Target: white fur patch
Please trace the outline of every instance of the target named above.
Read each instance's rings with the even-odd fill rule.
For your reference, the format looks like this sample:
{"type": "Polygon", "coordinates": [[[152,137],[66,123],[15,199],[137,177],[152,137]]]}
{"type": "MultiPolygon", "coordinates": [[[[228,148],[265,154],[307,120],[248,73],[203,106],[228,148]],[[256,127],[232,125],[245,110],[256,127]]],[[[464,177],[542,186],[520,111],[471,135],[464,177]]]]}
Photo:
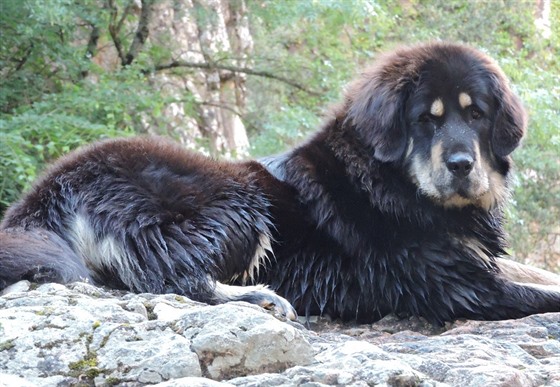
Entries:
{"type": "Polygon", "coordinates": [[[405,158],[409,158],[410,154],[411,155],[414,148],[414,141],[412,137],[410,137],[409,140],[407,150],[405,157],[405,158]]]}
{"type": "Polygon", "coordinates": [[[76,215],[74,221],[69,229],[69,234],[73,249],[82,259],[86,266],[95,271],[101,271],[105,269],[113,269],[119,273],[124,282],[128,285],[133,284],[139,280],[132,274],[133,267],[139,271],[138,263],[130,257],[124,248],[117,243],[113,237],[109,236],[101,237],[96,235],[86,216],[76,215]]]}
{"type": "Polygon", "coordinates": [[[441,98],[437,98],[432,104],[430,108],[430,113],[434,116],[439,117],[443,116],[443,115],[445,111],[443,102],[441,98]]]}
{"type": "Polygon", "coordinates": [[[273,291],[269,290],[267,286],[263,285],[247,286],[242,286],[230,285],[224,284],[220,282],[215,282],[215,292],[217,300],[234,300],[250,292],[255,291],[261,292],[268,293],[275,295],[273,291]]]}
{"type": "Polygon", "coordinates": [[[268,234],[263,233],[259,237],[259,242],[256,249],[250,264],[247,270],[243,274],[242,280],[245,282],[250,279],[254,278],[256,274],[258,277],[260,267],[264,264],[264,262],[268,257],[268,253],[272,252],[271,239],[268,234]]]}
{"type": "Polygon", "coordinates": [[[463,109],[471,105],[472,105],[472,100],[470,96],[466,93],[463,92],[459,94],[459,103],[461,107],[463,109]]]}

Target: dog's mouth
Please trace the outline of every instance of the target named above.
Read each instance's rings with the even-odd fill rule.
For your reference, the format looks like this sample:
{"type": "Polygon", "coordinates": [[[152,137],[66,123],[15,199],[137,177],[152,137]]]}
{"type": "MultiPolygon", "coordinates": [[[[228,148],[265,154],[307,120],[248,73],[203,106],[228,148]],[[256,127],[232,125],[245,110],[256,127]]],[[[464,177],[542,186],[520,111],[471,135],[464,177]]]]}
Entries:
{"type": "Polygon", "coordinates": [[[439,203],[447,208],[452,207],[459,208],[471,205],[483,208],[487,210],[495,206],[499,199],[498,195],[502,195],[501,190],[493,190],[493,188],[476,179],[464,179],[459,181],[454,181],[449,184],[438,187],[439,197],[432,197],[439,203]]]}
{"type": "Polygon", "coordinates": [[[438,190],[440,194],[439,198],[435,198],[445,207],[462,207],[473,204],[476,204],[481,196],[484,195],[484,192],[474,192],[468,183],[463,183],[455,185],[449,186],[445,186],[438,190]]]}
{"type": "Polygon", "coordinates": [[[448,182],[445,184],[437,184],[435,180],[425,181],[414,179],[414,182],[418,187],[421,193],[429,198],[434,202],[446,208],[455,207],[464,207],[470,205],[479,205],[483,197],[488,194],[488,190],[479,190],[475,189],[476,184],[467,181],[455,182],[448,182]]]}
{"type": "Polygon", "coordinates": [[[463,177],[459,177],[451,176],[448,172],[441,170],[431,172],[429,180],[420,181],[419,187],[423,192],[428,194],[431,198],[445,207],[462,207],[470,205],[479,206],[484,197],[488,195],[491,189],[486,182],[485,176],[478,174],[474,174],[463,177]],[[423,188],[431,186],[434,188],[429,192],[423,188]]]}
{"type": "Polygon", "coordinates": [[[480,193],[476,194],[472,188],[473,185],[469,179],[454,179],[451,185],[453,191],[453,195],[457,195],[465,199],[475,199],[482,194],[480,193]]]}

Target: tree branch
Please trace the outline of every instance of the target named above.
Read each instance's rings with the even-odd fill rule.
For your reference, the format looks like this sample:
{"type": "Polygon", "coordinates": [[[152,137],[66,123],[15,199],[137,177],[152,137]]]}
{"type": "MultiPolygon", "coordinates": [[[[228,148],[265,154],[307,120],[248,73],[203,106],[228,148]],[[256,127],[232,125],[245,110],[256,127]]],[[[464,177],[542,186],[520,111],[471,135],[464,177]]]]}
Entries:
{"type": "Polygon", "coordinates": [[[302,91],[314,96],[320,96],[321,93],[309,89],[295,81],[271,72],[242,67],[240,67],[223,64],[204,62],[173,61],[167,64],[157,65],[155,66],[154,71],[159,71],[177,68],[196,68],[208,70],[225,70],[237,73],[242,73],[276,80],[282,82],[302,91]]]}
{"type": "Polygon", "coordinates": [[[130,0],[126,7],[125,8],[121,16],[121,17],[116,26],[118,32],[119,31],[120,32],[125,21],[128,15],[133,8],[134,2],[134,0],[130,0]]]}
{"type": "Polygon", "coordinates": [[[243,122],[246,128],[249,128],[253,130],[258,131],[259,129],[257,126],[250,121],[248,121],[246,116],[242,114],[236,109],[231,107],[227,105],[211,102],[202,101],[202,102],[198,103],[201,105],[215,107],[229,111],[239,117],[243,122]]]}
{"type": "MultiPolygon", "coordinates": [[[[91,24],[92,29],[87,45],[85,56],[85,60],[91,60],[97,53],[97,47],[100,36],[100,29],[95,24],[91,24]]],[[[88,76],[89,70],[85,68],[81,72],[81,77],[84,78],[88,76]]]]}
{"type": "Polygon", "coordinates": [[[97,53],[97,47],[100,36],[100,29],[96,25],[92,25],[92,29],[89,40],[88,41],[86,51],[86,58],[93,58],[97,53]]]}
{"type": "Polygon", "coordinates": [[[108,28],[109,32],[122,64],[124,64],[126,60],[121,41],[119,35],[120,31],[119,27],[119,23],[117,23],[117,19],[118,9],[113,0],[108,0],[107,4],[110,11],[110,19],[108,28]]]}
{"type": "Polygon", "coordinates": [[[32,41],[31,43],[27,49],[26,49],[24,54],[22,58],[20,59],[13,59],[13,61],[17,63],[15,70],[15,71],[19,71],[25,65],[29,58],[34,47],[34,45],[32,41]]]}
{"type": "Polygon", "coordinates": [[[138,55],[145,43],[148,37],[149,33],[149,24],[151,20],[153,11],[152,6],[154,0],[141,0],[142,7],[139,21],[138,26],[132,43],[124,61],[123,66],[130,65],[138,55]]]}

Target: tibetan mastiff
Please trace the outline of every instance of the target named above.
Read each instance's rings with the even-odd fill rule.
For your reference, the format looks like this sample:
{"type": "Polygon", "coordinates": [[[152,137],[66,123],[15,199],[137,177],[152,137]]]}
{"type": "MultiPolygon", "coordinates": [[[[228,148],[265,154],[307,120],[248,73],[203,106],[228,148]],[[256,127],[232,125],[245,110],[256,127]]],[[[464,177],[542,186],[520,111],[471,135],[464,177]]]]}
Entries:
{"type": "Polygon", "coordinates": [[[372,322],[391,312],[399,316],[421,316],[435,324],[460,318],[495,320],[517,318],[536,313],[560,312],[560,292],[557,288],[514,281],[511,268],[536,282],[545,282],[546,274],[504,261],[503,207],[508,196],[512,153],[519,144],[526,127],[526,113],[497,64],[482,53],[459,44],[431,43],[397,50],[382,57],[347,88],[343,102],[334,108],[321,129],[305,143],[284,154],[256,161],[234,163],[211,160],[159,138],[128,138],[97,143],[69,154],[53,164],[24,197],[8,209],[0,228],[0,287],[4,287],[18,280],[67,282],[81,280],[136,292],[177,293],[211,305],[239,299],[277,310],[289,318],[319,314],[361,322],[372,322]]]}

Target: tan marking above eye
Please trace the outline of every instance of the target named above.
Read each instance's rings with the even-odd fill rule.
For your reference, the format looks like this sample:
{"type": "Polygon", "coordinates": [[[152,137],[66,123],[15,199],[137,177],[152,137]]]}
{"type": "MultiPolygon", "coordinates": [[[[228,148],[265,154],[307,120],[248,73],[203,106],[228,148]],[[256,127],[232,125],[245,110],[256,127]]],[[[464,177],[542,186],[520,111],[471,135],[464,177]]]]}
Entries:
{"type": "Polygon", "coordinates": [[[470,96],[466,93],[463,92],[459,94],[459,103],[461,107],[463,109],[471,105],[472,105],[472,100],[470,96]]]}
{"type": "Polygon", "coordinates": [[[434,116],[439,117],[443,116],[444,112],[444,106],[442,101],[441,98],[437,98],[432,104],[430,110],[430,114],[434,116]]]}

